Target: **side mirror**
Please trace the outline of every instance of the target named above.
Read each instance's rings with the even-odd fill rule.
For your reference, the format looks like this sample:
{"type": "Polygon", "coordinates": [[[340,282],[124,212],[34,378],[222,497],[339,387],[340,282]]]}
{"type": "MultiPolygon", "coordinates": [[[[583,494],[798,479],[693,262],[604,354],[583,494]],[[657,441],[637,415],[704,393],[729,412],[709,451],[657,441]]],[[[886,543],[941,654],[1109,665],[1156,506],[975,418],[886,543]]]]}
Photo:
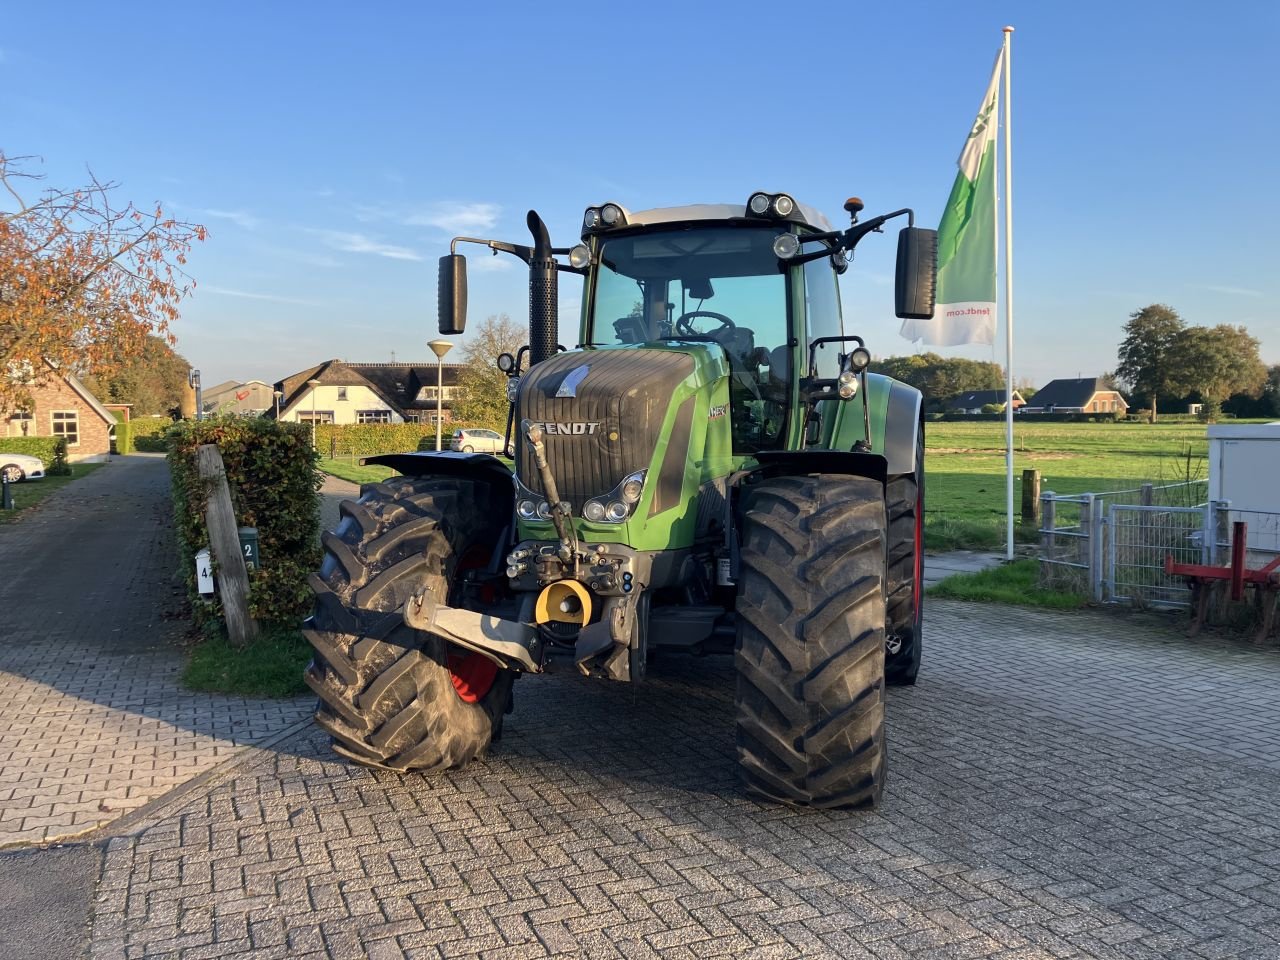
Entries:
{"type": "Polygon", "coordinates": [[[465,330],[467,306],[467,277],[465,255],[451,254],[440,258],[439,263],[438,296],[438,318],[439,334],[446,336],[461,335],[465,330]]]}
{"type": "Polygon", "coordinates": [[[895,310],[897,317],[904,319],[931,319],[934,315],[937,267],[937,230],[907,226],[899,232],[895,290],[895,310]]]}

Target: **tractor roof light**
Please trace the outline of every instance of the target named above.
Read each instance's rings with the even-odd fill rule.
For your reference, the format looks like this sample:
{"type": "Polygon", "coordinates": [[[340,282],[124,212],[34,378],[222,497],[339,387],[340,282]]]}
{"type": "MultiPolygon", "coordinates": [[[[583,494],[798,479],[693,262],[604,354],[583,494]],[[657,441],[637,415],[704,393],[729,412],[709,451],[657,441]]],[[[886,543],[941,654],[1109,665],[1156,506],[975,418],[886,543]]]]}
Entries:
{"type": "Polygon", "coordinates": [[[616,204],[612,203],[608,203],[601,208],[601,218],[606,226],[611,227],[625,225],[625,217],[620,207],[616,204]]]}
{"type": "Polygon", "coordinates": [[[768,194],[758,193],[751,196],[748,203],[748,208],[751,213],[760,216],[766,215],[769,211],[771,204],[771,199],[768,194]]]}
{"type": "Polygon", "coordinates": [[[850,370],[856,373],[860,373],[870,365],[871,359],[871,354],[864,346],[858,346],[849,355],[848,362],[850,370]]]}
{"type": "Polygon", "coordinates": [[[747,203],[746,211],[748,216],[795,220],[805,223],[805,217],[794,199],[786,193],[770,194],[763,192],[758,192],[751,195],[747,203]]]}
{"type": "Polygon", "coordinates": [[[773,210],[777,215],[785,218],[790,216],[795,210],[796,205],[794,200],[786,194],[779,194],[773,199],[772,206],[773,210]]]}
{"type": "Polygon", "coordinates": [[[599,226],[602,220],[599,208],[592,207],[587,209],[584,214],[583,223],[584,229],[591,230],[599,226]]]}
{"type": "Polygon", "coordinates": [[[591,263],[591,256],[589,248],[585,244],[580,244],[573,247],[569,253],[569,261],[571,266],[576,269],[584,269],[591,263]]]}

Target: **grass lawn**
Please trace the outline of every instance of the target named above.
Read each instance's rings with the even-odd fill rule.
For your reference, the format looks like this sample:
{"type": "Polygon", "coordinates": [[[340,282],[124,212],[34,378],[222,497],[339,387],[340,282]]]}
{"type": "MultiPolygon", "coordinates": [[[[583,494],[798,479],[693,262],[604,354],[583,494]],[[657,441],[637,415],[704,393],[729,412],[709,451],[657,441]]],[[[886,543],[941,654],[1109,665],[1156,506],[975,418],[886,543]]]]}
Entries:
{"type": "Polygon", "coordinates": [[[190,690],[247,696],[280,698],[296,696],[308,691],[302,675],[311,658],[311,648],[296,625],[264,624],[259,638],[240,650],[233,648],[224,635],[219,634],[205,639],[193,648],[182,678],[183,684],[190,690]]]}
{"type": "Polygon", "coordinates": [[[81,463],[71,465],[71,476],[47,476],[39,480],[27,481],[11,485],[15,509],[12,511],[0,510],[0,523],[11,522],[20,518],[25,510],[36,504],[55,491],[105,465],[100,463],[81,463]]]}
{"type": "MultiPolygon", "coordinates": [[[[1043,490],[1066,494],[1135,488],[1146,482],[1166,484],[1207,477],[1207,440],[1203,423],[1018,423],[1015,418],[1015,513],[1020,513],[1020,481],[1022,469],[1039,469],[1043,490]]],[[[926,543],[932,551],[956,547],[995,548],[1004,543],[1005,489],[1004,422],[931,422],[926,424],[926,543]]],[[[1018,539],[1030,542],[1036,538],[1034,530],[1018,531],[1018,539]]]]}
{"type": "Polygon", "coordinates": [[[355,483],[362,483],[379,482],[397,474],[394,470],[388,467],[376,465],[362,466],[357,461],[332,459],[320,459],[318,468],[325,473],[355,483]]]}
{"type": "Polygon", "coordinates": [[[1057,609],[1075,609],[1085,605],[1086,599],[1083,595],[1058,589],[1050,589],[1039,586],[1039,562],[1034,559],[1023,559],[975,573],[956,574],[941,581],[928,589],[927,595],[931,597],[1043,607],[1057,609]]]}

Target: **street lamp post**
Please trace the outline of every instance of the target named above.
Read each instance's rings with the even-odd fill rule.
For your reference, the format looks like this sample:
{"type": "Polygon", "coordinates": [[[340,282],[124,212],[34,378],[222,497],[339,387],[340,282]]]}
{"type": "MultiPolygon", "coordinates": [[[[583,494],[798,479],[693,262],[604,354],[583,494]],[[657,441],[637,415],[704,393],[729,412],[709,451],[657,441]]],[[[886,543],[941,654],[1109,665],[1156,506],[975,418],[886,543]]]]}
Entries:
{"type": "Polygon", "coordinates": [[[445,355],[451,348],[453,344],[445,340],[433,340],[428,343],[429,347],[437,357],[437,382],[436,427],[436,442],[435,447],[438,453],[442,448],[442,400],[443,392],[442,369],[443,359],[445,355]]]}
{"type": "Polygon", "coordinates": [[[275,413],[276,420],[279,421],[280,417],[280,404],[283,394],[281,390],[273,390],[275,413]]]}
{"type": "Polygon", "coordinates": [[[316,425],[317,421],[316,406],[316,389],[320,384],[319,379],[309,379],[306,384],[311,388],[312,413],[311,424],[312,428],[311,432],[313,449],[316,449],[316,425]]]}

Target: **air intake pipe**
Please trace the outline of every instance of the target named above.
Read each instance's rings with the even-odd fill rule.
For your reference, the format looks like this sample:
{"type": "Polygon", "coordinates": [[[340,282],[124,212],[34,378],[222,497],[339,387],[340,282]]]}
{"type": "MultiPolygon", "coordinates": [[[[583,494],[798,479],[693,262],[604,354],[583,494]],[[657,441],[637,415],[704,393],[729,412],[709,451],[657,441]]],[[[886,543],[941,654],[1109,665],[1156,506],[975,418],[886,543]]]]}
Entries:
{"type": "Polygon", "coordinates": [[[527,223],[534,241],[529,263],[530,276],[529,289],[529,313],[530,365],[537,364],[555,355],[558,347],[558,283],[556,263],[547,227],[536,212],[531,210],[527,216],[527,223]]]}

